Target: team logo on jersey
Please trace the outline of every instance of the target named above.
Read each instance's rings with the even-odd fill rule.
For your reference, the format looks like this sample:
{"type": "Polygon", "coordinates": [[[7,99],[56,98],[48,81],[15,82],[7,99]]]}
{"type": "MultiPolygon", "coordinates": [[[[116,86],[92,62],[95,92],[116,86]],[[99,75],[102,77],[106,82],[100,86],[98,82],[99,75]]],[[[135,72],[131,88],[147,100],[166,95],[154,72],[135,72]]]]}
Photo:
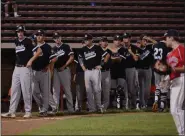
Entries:
{"type": "Polygon", "coordinates": [[[93,51],[91,52],[87,52],[89,53],[84,52],[85,59],[88,60],[92,58],[96,57],[96,53],[93,51]]]}
{"type": "Polygon", "coordinates": [[[22,43],[21,45],[17,46],[16,47],[16,53],[20,52],[25,51],[26,48],[25,47],[22,43]]]}
{"type": "Polygon", "coordinates": [[[172,57],[168,59],[168,63],[173,67],[175,67],[178,63],[178,58],[177,58],[174,56],[172,56],[172,57]]]}
{"type": "Polygon", "coordinates": [[[56,52],[58,53],[56,53],[58,57],[60,57],[64,55],[65,55],[65,51],[60,49],[60,50],[56,52]]]}
{"type": "Polygon", "coordinates": [[[142,60],[147,57],[150,53],[150,51],[148,50],[144,52],[140,57],[141,61],[142,60]]]}
{"type": "MultiPolygon", "coordinates": [[[[33,55],[35,55],[37,51],[38,48],[40,48],[40,46],[36,46],[35,48],[33,48],[32,52],[33,50],[33,55]]],[[[39,57],[43,56],[43,54],[42,52],[39,56],[39,57]]]]}

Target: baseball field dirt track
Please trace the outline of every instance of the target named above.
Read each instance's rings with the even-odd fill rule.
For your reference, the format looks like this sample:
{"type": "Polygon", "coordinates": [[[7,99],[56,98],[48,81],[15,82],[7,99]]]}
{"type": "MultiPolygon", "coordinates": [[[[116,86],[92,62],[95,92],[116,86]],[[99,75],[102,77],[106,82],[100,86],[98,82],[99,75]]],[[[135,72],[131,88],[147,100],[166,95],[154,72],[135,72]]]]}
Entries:
{"type": "Polygon", "coordinates": [[[2,135],[41,135],[39,134],[46,135],[102,135],[130,135],[128,134],[135,135],[148,135],[152,134],[159,135],[171,135],[171,134],[175,135],[177,134],[176,130],[175,125],[171,116],[170,113],[163,113],[141,112],[123,112],[121,113],[114,113],[96,114],[74,115],[69,116],[65,115],[62,116],[58,115],[54,117],[38,117],[34,115],[31,119],[23,119],[20,115],[14,119],[2,118],[2,135]]]}

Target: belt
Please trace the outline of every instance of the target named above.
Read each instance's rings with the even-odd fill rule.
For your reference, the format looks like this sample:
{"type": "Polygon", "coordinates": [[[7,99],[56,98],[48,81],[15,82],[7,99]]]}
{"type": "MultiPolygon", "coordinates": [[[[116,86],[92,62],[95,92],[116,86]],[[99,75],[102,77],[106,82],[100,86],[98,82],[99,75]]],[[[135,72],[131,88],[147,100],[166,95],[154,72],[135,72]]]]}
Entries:
{"type": "Polygon", "coordinates": [[[101,72],[111,71],[109,70],[111,69],[105,69],[101,70],[101,72]]]}
{"type": "Polygon", "coordinates": [[[151,67],[143,67],[140,69],[149,69],[151,67]]]}
{"type": "Polygon", "coordinates": [[[45,69],[41,69],[37,70],[39,69],[33,69],[36,71],[47,72],[48,70],[48,68],[43,68],[45,69]]]}
{"type": "Polygon", "coordinates": [[[15,66],[18,67],[25,67],[25,65],[16,64],[15,66]]]}
{"type": "MultiPolygon", "coordinates": [[[[62,70],[60,68],[56,68],[57,72],[61,72],[62,70]]],[[[68,67],[63,68],[66,69],[68,69],[68,67]]]]}

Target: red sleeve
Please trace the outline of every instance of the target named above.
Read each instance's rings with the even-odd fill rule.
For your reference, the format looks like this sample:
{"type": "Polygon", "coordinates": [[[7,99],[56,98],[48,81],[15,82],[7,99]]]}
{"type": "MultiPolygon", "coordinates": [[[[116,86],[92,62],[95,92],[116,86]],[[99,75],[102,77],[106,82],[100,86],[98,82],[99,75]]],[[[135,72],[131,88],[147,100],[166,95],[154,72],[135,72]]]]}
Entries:
{"type": "Polygon", "coordinates": [[[184,63],[185,61],[185,50],[184,46],[181,46],[179,51],[181,51],[179,53],[181,61],[184,63]]]}

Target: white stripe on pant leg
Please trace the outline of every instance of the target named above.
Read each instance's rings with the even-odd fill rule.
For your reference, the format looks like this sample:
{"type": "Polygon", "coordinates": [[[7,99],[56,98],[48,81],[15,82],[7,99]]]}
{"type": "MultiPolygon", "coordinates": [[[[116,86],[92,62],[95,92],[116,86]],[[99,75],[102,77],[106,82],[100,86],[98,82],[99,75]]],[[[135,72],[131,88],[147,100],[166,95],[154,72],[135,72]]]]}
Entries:
{"type": "Polygon", "coordinates": [[[170,99],[171,99],[170,103],[171,107],[170,106],[171,113],[173,117],[177,130],[180,136],[181,135],[184,133],[184,116],[183,112],[184,112],[182,109],[182,105],[184,98],[184,77],[180,77],[175,79],[172,81],[171,91],[171,94],[170,99]]]}

